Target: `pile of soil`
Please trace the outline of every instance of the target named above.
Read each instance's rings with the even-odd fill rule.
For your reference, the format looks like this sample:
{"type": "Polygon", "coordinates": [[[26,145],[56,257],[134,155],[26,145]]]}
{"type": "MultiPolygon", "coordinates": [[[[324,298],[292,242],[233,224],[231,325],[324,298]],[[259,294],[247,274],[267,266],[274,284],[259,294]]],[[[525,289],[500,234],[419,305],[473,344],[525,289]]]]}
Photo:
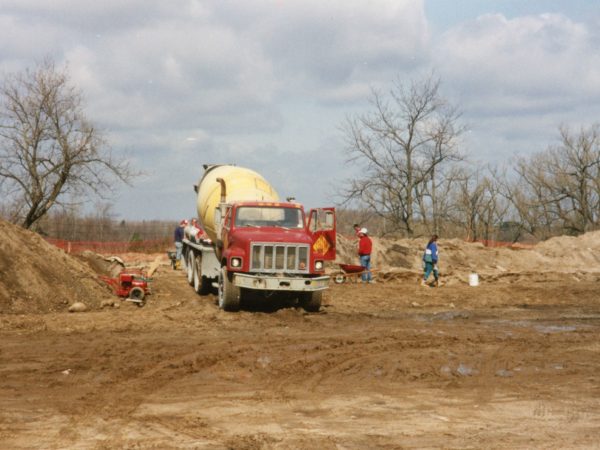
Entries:
{"type": "MultiPolygon", "coordinates": [[[[116,276],[123,266],[122,260],[87,252],[78,257],[70,256],[45,241],[38,235],[0,219],[0,313],[40,313],[64,311],[75,302],[84,302],[89,309],[100,308],[101,301],[113,295],[107,285],[99,279],[99,275],[116,276]]],[[[467,284],[470,273],[478,273],[482,281],[512,283],[519,280],[525,281],[533,275],[551,278],[553,273],[571,274],[575,281],[600,275],[600,230],[577,237],[562,236],[550,239],[537,245],[533,249],[513,248],[488,248],[479,243],[468,243],[458,239],[440,239],[438,243],[440,252],[439,270],[444,284],[467,284]]],[[[427,239],[392,239],[372,237],[373,242],[372,265],[380,281],[418,278],[422,272],[422,255],[427,239]]],[[[340,272],[338,264],[358,264],[357,239],[337,235],[337,258],[331,268],[331,272],[340,272]]],[[[153,255],[157,258],[165,259],[165,255],[153,255]]],[[[150,255],[143,255],[146,261],[150,255]]]]}
{"type": "MultiPolygon", "coordinates": [[[[439,256],[439,268],[446,284],[467,283],[469,274],[476,273],[488,281],[513,281],[516,274],[526,278],[528,274],[570,273],[576,276],[581,273],[592,274],[600,274],[600,231],[593,231],[577,237],[562,236],[553,238],[543,242],[530,249],[526,248],[489,248],[480,243],[470,243],[457,239],[443,239],[438,240],[439,256]]],[[[422,255],[428,239],[389,239],[372,237],[373,249],[371,261],[381,279],[412,277],[422,271],[422,255]]],[[[358,264],[357,247],[357,239],[337,235],[337,264],[358,264]]]]}
{"type": "Polygon", "coordinates": [[[77,255],[76,258],[91,267],[95,273],[113,278],[117,277],[125,265],[123,259],[115,256],[110,257],[106,257],[100,254],[90,251],[84,251],[81,255],[77,255]]]}
{"type": "Polygon", "coordinates": [[[89,265],[67,254],[47,242],[37,234],[14,225],[0,219],[0,313],[44,313],[60,311],[66,311],[70,305],[76,302],[82,302],[90,309],[99,308],[101,301],[112,295],[105,283],[99,280],[98,275],[89,265]]]}

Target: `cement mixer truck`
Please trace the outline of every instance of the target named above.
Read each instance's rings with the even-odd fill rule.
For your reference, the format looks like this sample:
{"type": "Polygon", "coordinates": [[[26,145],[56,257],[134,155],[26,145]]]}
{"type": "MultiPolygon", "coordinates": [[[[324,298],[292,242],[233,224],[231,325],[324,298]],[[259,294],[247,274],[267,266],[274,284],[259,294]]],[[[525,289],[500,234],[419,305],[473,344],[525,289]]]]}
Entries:
{"type": "Polygon", "coordinates": [[[205,172],[194,188],[197,194],[197,210],[205,236],[199,239],[183,239],[183,245],[188,281],[200,295],[207,295],[215,286],[218,291],[218,303],[220,308],[227,311],[238,311],[243,299],[261,297],[265,299],[278,298],[295,299],[306,311],[318,311],[321,305],[322,291],[328,288],[329,278],[325,273],[325,262],[336,258],[336,220],[334,207],[313,209],[306,214],[302,206],[290,199],[282,203],[273,187],[258,173],[249,169],[230,165],[204,165],[205,172]]]}

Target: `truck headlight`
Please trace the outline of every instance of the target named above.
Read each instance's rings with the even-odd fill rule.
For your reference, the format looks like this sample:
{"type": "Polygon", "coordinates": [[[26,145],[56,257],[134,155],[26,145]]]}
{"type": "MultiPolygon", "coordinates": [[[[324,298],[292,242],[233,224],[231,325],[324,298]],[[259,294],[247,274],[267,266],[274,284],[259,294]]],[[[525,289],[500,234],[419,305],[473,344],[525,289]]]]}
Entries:
{"type": "Polygon", "coordinates": [[[235,268],[237,268],[241,267],[242,263],[241,258],[237,257],[233,257],[230,262],[231,266],[235,268]]]}
{"type": "Polygon", "coordinates": [[[316,261],[315,264],[315,270],[319,271],[324,269],[323,268],[324,264],[323,261],[316,261]]]}

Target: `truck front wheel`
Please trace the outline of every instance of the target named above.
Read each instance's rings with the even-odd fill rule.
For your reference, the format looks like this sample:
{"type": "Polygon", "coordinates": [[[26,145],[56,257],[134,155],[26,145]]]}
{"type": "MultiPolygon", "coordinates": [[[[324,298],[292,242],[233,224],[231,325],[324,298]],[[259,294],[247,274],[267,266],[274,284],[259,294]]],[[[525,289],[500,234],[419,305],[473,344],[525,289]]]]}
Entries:
{"type": "Polygon", "coordinates": [[[240,307],[240,288],[233,284],[232,277],[227,271],[226,267],[222,267],[218,279],[218,300],[220,308],[226,311],[238,311],[240,307]]]}
{"type": "Polygon", "coordinates": [[[315,291],[311,292],[305,292],[301,294],[300,301],[300,305],[308,312],[317,312],[320,310],[322,299],[322,291],[315,291]]]}

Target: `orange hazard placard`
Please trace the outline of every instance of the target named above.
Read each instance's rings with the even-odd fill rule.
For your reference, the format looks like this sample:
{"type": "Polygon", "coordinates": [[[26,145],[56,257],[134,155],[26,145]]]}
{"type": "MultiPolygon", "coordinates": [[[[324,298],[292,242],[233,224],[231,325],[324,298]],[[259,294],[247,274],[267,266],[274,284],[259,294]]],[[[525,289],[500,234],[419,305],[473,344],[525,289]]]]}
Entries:
{"type": "Polygon", "coordinates": [[[331,247],[330,244],[326,238],[324,234],[318,237],[318,239],[314,242],[313,247],[313,251],[324,255],[328,252],[331,247]]]}

